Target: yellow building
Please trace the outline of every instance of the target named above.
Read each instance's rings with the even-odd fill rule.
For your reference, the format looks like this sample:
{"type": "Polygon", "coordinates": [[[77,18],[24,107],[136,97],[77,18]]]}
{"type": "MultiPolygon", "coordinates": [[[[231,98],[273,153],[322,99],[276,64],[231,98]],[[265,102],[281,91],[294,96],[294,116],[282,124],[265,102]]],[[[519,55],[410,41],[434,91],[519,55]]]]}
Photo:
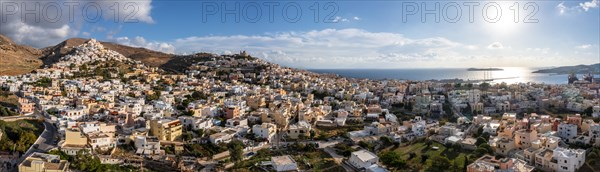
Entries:
{"type": "Polygon", "coordinates": [[[59,172],[68,171],[69,162],[65,160],[60,160],[60,157],[57,155],[46,154],[35,152],[24,160],[20,165],[19,163],[18,171],[21,172],[59,172]]]}
{"type": "Polygon", "coordinates": [[[268,112],[261,115],[261,121],[264,123],[273,123],[277,125],[277,127],[282,128],[287,128],[287,127],[289,123],[290,114],[288,110],[284,108],[277,110],[268,112]]]}
{"type": "Polygon", "coordinates": [[[289,126],[285,135],[293,139],[297,139],[302,137],[307,138],[310,136],[311,125],[305,121],[300,121],[297,123],[289,126]]]}
{"type": "Polygon", "coordinates": [[[64,145],[86,145],[88,141],[87,142],[87,137],[82,134],[78,129],[69,129],[65,130],[65,140],[64,145]]]}
{"type": "Polygon", "coordinates": [[[164,119],[155,119],[151,120],[150,127],[151,133],[153,136],[157,136],[160,140],[173,141],[179,138],[182,134],[182,126],[179,120],[177,119],[172,119],[166,118],[164,119]]]}

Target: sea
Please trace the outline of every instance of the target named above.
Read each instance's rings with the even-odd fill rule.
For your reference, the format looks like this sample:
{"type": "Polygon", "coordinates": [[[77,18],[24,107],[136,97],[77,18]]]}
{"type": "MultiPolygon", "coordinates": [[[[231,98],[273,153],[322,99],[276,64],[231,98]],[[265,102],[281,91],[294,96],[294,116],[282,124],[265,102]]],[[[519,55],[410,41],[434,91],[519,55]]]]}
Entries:
{"type": "MultiPolygon", "coordinates": [[[[528,83],[561,84],[568,84],[568,74],[532,73],[543,68],[506,67],[496,67],[504,70],[490,71],[485,72],[483,71],[470,71],[465,68],[432,68],[410,69],[309,69],[309,71],[320,73],[333,73],[341,76],[355,78],[364,78],[376,80],[389,79],[422,81],[431,80],[444,80],[461,79],[465,81],[470,80],[479,80],[493,78],[495,79],[491,83],[500,83],[504,82],[508,84],[521,83],[528,83]]],[[[582,78],[583,75],[578,75],[578,78],[582,78]]]]}

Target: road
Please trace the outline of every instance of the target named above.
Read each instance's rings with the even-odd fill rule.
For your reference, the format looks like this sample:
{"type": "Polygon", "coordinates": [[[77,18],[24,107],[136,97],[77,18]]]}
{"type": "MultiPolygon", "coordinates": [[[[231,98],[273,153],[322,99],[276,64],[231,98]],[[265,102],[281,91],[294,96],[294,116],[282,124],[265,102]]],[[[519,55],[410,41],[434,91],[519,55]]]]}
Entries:
{"type": "MultiPolygon", "coordinates": [[[[19,159],[16,164],[20,164],[24,159],[35,152],[38,152],[45,153],[56,147],[56,140],[57,130],[55,126],[46,119],[43,123],[44,127],[44,131],[42,133],[34,143],[19,159]],[[37,145],[37,149],[36,147],[35,145],[37,145]]],[[[36,109],[36,111],[33,115],[40,115],[38,111],[36,109]]]]}
{"type": "MultiPolygon", "coordinates": [[[[331,148],[331,147],[336,144],[332,144],[334,145],[330,145],[323,148],[322,149],[332,157],[336,163],[344,168],[346,172],[351,172],[356,171],[351,167],[350,167],[345,163],[343,161],[345,157],[340,155],[336,153],[334,149],[331,148]]],[[[320,143],[319,145],[321,145],[320,143]]]]}

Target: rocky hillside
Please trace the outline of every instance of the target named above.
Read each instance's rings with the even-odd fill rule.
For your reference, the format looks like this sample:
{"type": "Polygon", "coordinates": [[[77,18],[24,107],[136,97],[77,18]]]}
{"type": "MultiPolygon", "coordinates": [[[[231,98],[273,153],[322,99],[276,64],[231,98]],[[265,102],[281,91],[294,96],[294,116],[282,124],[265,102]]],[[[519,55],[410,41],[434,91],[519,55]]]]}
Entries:
{"type": "Polygon", "coordinates": [[[37,68],[42,64],[42,61],[38,59],[43,53],[43,52],[35,48],[28,46],[23,45],[19,45],[3,35],[0,35],[0,75],[16,75],[28,73],[37,68]]]}
{"type": "Polygon", "coordinates": [[[587,65],[567,66],[557,67],[549,69],[545,69],[532,72],[535,73],[545,73],[564,74],[568,74],[572,73],[579,74],[586,74],[590,73],[595,74],[600,74],[600,63],[597,64],[587,65]]]}
{"type": "MultiPolygon", "coordinates": [[[[174,55],[150,50],[143,48],[131,47],[113,43],[109,42],[99,42],[107,49],[115,51],[121,54],[126,57],[136,60],[140,61],[146,65],[154,67],[158,67],[168,62],[174,55]]],[[[54,46],[45,48],[43,49],[44,55],[41,59],[43,60],[45,65],[49,65],[55,63],[59,59],[65,55],[70,53],[74,47],[78,46],[86,42],[86,39],[78,38],[72,38],[64,41],[54,46]]]]}
{"type": "MultiPolygon", "coordinates": [[[[28,73],[37,68],[44,66],[49,66],[58,62],[65,56],[73,53],[77,47],[88,42],[88,39],[78,38],[74,38],[68,39],[56,45],[40,49],[16,44],[7,37],[0,35],[0,75],[16,75],[28,73]]],[[[147,66],[154,67],[159,67],[170,72],[183,72],[191,65],[197,62],[205,60],[209,58],[218,57],[217,55],[206,53],[201,53],[190,55],[177,55],[164,53],[143,48],[133,47],[118,44],[110,42],[99,42],[105,49],[114,51],[128,58],[141,62],[147,66]]]]}

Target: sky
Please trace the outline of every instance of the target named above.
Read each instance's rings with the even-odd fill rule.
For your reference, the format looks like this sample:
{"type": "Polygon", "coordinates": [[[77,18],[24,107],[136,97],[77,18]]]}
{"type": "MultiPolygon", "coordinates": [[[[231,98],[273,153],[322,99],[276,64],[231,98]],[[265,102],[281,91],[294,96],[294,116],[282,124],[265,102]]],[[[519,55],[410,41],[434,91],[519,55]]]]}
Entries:
{"type": "Polygon", "coordinates": [[[18,43],[33,46],[38,48],[51,46],[73,37],[90,38],[176,54],[188,54],[203,52],[230,54],[244,50],[253,56],[286,66],[309,69],[362,68],[446,68],[469,67],[542,67],[600,63],[600,16],[598,0],[544,1],[396,1],[391,0],[375,1],[344,0],[338,1],[285,0],[267,1],[237,1],[233,0],[209,1],[179,0],[62,0],[58,1],[38,0],[1,0],[0,5],[0,33],[9,37],[18,43]]]}

